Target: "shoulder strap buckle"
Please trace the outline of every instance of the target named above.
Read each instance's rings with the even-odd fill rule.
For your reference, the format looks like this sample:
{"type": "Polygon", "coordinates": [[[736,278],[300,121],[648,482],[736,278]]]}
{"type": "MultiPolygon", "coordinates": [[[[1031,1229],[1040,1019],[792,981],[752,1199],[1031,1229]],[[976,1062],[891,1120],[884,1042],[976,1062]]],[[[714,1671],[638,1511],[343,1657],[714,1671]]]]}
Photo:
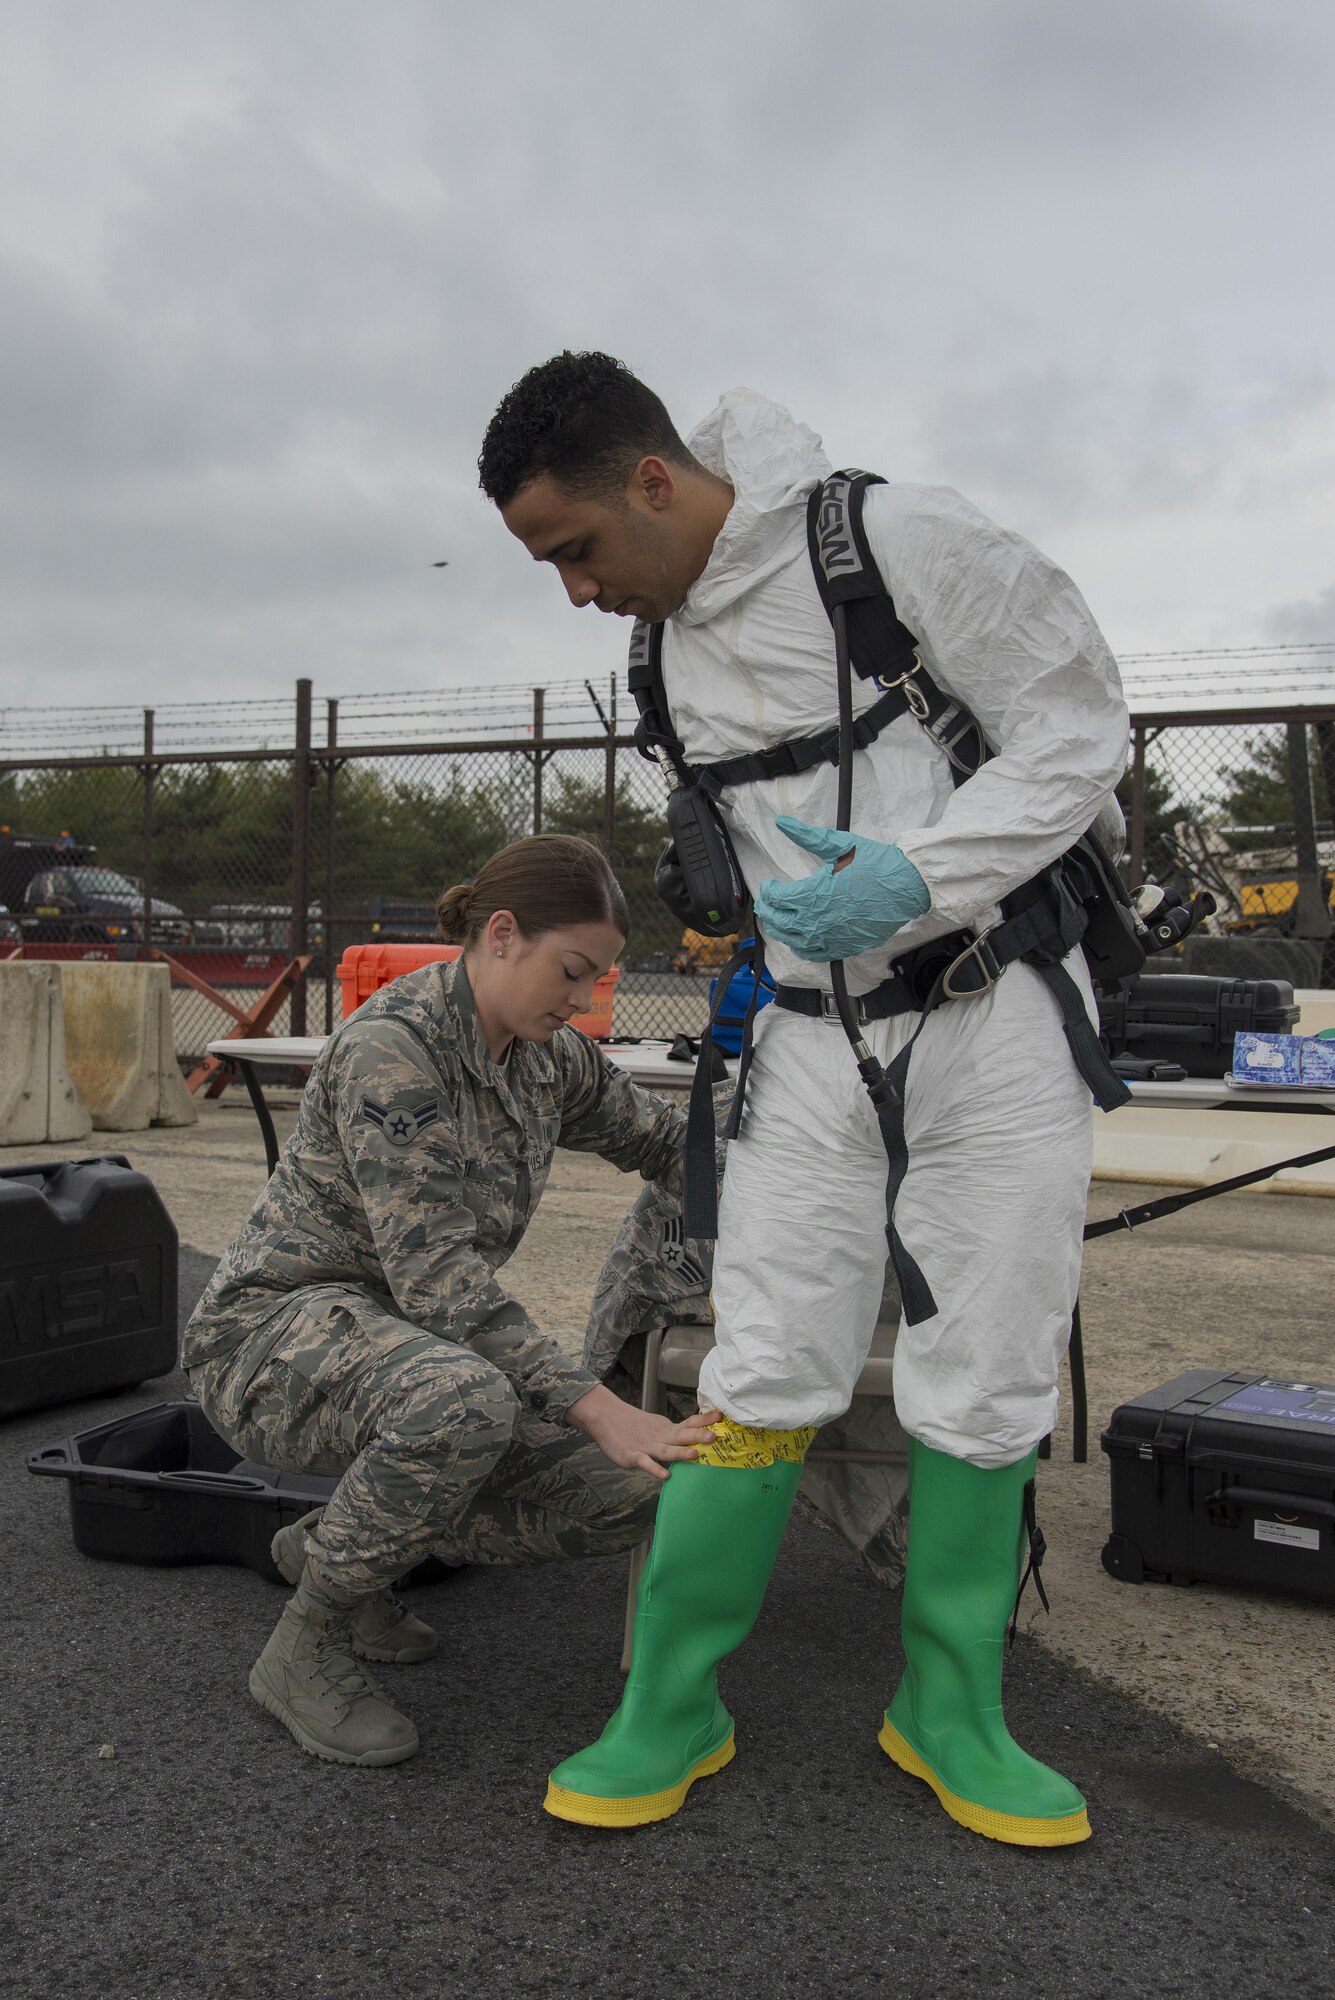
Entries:
{"type": "Polygon", "coordinates": [[[934,741],[953,767],[967,776],[975,775],[985,760],[985,746],[975,718],[959,704],[953,702],[946,705],[934,720],[921,718],[926,733],[934,741]],[[961,746],[966,745],[971,737],[973,744],[973,755],[961,754],[961,746]]]}
{"type": "Polygon", "coordinates": [[[930,714],[928,698],[914,677],[922,665],[920,657],[916,651],[913,656],[913,665],[895,679],[886,679],[877,675],[876,685],[887,693],[902,689],[907,708],[917,721],[927,726],[930,714]]]}

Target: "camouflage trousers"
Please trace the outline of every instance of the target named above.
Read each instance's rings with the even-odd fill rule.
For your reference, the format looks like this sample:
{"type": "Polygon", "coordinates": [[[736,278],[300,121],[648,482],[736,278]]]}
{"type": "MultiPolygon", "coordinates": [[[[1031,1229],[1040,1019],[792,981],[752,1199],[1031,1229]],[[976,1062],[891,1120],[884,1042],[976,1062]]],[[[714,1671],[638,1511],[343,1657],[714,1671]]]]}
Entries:
{"type": "Polygon", "coordinates": [[[364,1292],[328,1285],[309,1288],[276,1340],[270,1324],[228,1355],[191,1371],[191,1383],[212,1426],[249,1459],[280,1470],[342,1475],[307,1546],[324,1583],[339,1595],[358,1596],[380,1590],[430,1554],[450,1563],[525,1564],[613,1553],[637,1545],[651,1533],[660,1484],[647,1474],[615,1467],[582,1433],[527,1409],[506,1377],[471,1349],[426,1335],[364,1292]]]}

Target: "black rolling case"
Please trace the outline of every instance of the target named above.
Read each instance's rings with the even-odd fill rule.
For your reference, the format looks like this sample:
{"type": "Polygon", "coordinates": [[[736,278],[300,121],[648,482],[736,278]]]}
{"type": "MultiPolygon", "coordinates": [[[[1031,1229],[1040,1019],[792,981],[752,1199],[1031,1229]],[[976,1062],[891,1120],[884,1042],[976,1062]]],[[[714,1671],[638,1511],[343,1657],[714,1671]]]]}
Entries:
{"type": "Polygon", "coordinates": [[[1234,980],[1177,974],[1136,976],[1118,993],[1098,995],[1100,1038],[1109,1053],[1178,1062],[1194,1077],[1223,1077],[1231,1067],[1234,1035],[1239,1032],[1293,1033],[1299,1016],[1291,984],[1275,979],[1234,980]]]}
{"type": "Polygon", "coordinates": [[[129,1387],[175,1368],[177,1356],[177,1232],[152,1182],[120,1155],[0,1169],[0,1416],[129,1387]]]}
{"type": "Polygon", "coordinates": [[[1181,1376],[1117,1408],[1100,1441],[1111,1465],[1112,1532],[1101,1555],[1105,1569],[1120,1581],[1221,1582],[1257,1585],[1335,1601],[1335,1386],[1203,1369],[1181,1376]]]}

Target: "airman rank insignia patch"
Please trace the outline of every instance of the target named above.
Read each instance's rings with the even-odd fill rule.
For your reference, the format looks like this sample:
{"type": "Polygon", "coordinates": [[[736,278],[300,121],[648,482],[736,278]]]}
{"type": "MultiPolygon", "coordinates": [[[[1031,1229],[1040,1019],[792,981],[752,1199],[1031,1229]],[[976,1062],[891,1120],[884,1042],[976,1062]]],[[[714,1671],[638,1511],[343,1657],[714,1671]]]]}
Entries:
{"type": "Polygon", "coordinates": [[[660,1255],[664,1264],[671,1268],[679,1266],[685,1259],[685,1236],[680,1216],[672,1216],[663,1221],[660,1238],[660,1255]]]}
{"type": "Polygon", "coordinates": [[[435,1098],[424,1099],[412,1106],[386,1107],[369,1098],[363,1100],[363,1114],[374,1124],[381,1129],[393,1145],[407,1147],[439,1118],[439,1100],[435,1098]]]}
{"type": "Polygon", "coordinates": [[[705,1276],[698,1263],[688,1252],[686,1235],[681,1217],[677,1215],[666,1218],[661,1227],[659,1257],[666,1268],[679,1274],[682,1280],[688,1283],[694,1282],[701,1290],[706,1286],[705,1276]]]}

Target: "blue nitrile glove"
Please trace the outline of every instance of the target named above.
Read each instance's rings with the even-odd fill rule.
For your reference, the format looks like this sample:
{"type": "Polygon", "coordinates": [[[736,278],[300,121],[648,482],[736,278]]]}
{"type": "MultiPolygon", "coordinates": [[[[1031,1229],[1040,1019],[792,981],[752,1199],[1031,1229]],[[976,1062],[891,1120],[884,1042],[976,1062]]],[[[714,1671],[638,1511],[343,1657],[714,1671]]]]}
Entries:
{"type": "Polygon", "coordinates": [[[931,897],[917,869],[898,847],[780,815],[775,824],[791,841],[830,864],[815,874],[787,885],[770,878],[762,883],[754,907],[767,935],[787,945],[800,958],[815,961],[841,960],[879,947],[908,922],[929,910],[931,897]],[[852,849],[855,858],[837,873],[832,865],[852,849]]]}

